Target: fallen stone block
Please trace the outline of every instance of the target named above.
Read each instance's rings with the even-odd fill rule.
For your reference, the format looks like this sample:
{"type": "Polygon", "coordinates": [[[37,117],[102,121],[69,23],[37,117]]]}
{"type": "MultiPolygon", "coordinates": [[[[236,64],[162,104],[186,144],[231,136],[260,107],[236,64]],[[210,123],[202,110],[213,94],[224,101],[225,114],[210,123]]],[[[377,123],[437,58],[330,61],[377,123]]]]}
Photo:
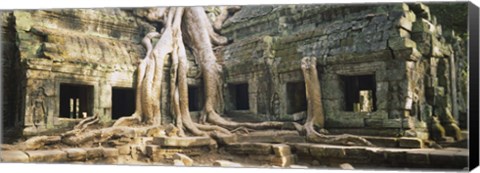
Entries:
{"type": "Polygon", "coordinates": [[[203,146],[207,146],[213,143],[209,137],[156,137],[154,138],[153,139],[152,144],[163,146],[174,147],[188,147],[203,146]]]}
{"type": "Polygon", "coordinates": [[[354,168],[351,164],[347,163],[344,163],[339,165],[341,169],[348,170],[354,170],[354,168]]]}
{"type": "Polygon", "coordinates": [[[67,154],[66,152],[59,150],[37,150],[35,151],[26,151],[30,158],[30,162],[44,162],[53,163],[64,162],[68,161],[67,154]]]}
{"type": "Polygon", "coordinates": [[[63,149],[63,151],[67,153],[67,158],[71,161],[84,161],[86,158],[86,151],[84,149],[78,148],[69,148],[67,149],[63,149]]]}
{"type": "Polygon", "coordinates": [[[213,164],[213,166],[218,167],[244,167],[239,163],[237,163],[225,160],[216,160],[213,164]]]}
{"type": "Polygon", "coordinates": [[[29,157],[25,152],[21,151],[0,151],[0,154],[1,162],[22,162],[24,163],[29,162],[29,157]]]}
{"type": "Polygon", "coordinates": [[[183,162],[180,160],[174,160],[174,164],[172,165],[177,166],[185,166],[183,162]]]}
{"type": "Polygon", "coordinates": [[[192,166],[194,161],[186,155],[178,153],[176,153],[173,155],[173,159],[177,160],[181,160],[185,166],[192,166]]]}
{"type": "Polygon", "coordinates": [[[119,152],[118,149],[114,148],[104,148],[103,157],[108,158],[117,158],[119,156],[119,152]]]}

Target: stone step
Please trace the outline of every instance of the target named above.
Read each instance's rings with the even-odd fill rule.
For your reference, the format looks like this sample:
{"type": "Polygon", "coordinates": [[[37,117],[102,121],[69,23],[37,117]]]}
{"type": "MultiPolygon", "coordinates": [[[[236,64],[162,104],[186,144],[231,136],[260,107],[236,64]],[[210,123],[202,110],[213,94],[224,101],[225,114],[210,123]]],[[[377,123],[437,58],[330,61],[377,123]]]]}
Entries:
{"type": "Polygon", "coordinates": [[[203,146],[199,147],[179,148],[162,148],[161,146],[155,145],[147,145],[145,148],[145,153],[143,154],[150,158],[155,162],[157,162],[161,161],[165,159],[172,159],[176,153],[180,153],[184,154],[188,156],[198,156],[206,153],[210,151],[210,148],[208,147],[203,146]]]}
{"type": "Polygon", "coordinates": [[[53,163],[66,162],[68,161],[67,154],[66,152],[59,150],[37,150],[33,151],[27,151],[25,152],[29,157],[30,162],[34,162],[53,163]]]}
{"type": "Polygon", "coordinates": [[[226,151],[232,154],[239,154],[237,155],[247,156],[249,160],[252,160],[262,162],[281,167],[288,167],[296,162],[295,155],[292,154],[291,150],[289,145],[283,144],[258,143],[257,143],[236,143],[225,146],[226,151]]]}
{"type": "Polygon", "coordinates": [[[20,162],[24,163],[28,162],[43,163],[55,163],[74,162],[90,160],[105,159],[114,158],[114,159],[118,158],[119,154],[118,149],[114,148],[104,148],[100,147],[98,148],[68,148],[53,150],[43,150],[21,151],[1,151],[0,156],[2,162],[20,162]]]}
{"type": "MultiPolygon", "coordinates": [[[[254,132],[244,135],[236,135],[219,137],[219,144],[230,144],[243,142],[258,143],[305,143],[305,137],[300,135],[299,135],[297,131],[281,130],[277,131],[264,131],[254,132]]],[[[391,137],[369,136],[361,136],[369,141],[373,144],[380,147],[405,148],[424,148],[425,146],[424,142],[420,138],[404,137],[391,137]]]]}
{"type": "Polygon", "coordinates": [[[169,147],[193,147],[208,146],[213,145],[217,142],[208,137],[155,137],[151,140],[151,144],[158,145],[164,147],[164,146],[169,147]]]}
{"type": "Polygon", "coordinates": [[[246,135],[237,135],[237,141],[240,142],[265,143],[301,143],[306,142],[304,137],[300,135],[299,135],[297,131],[279,130],[275,131],[270,130],[266,131],[263,131],[253,132],[246,135]]]}
{"type": "Polygon", "coordinates": [[[383,148],[373,147],[351,146],[341,146],[320,144],[300,143],[296,144],[289,144],[298,158],[305,159],[312,159],[317,160],[321,163],[324,162],[342,164],[340,163],[345,163],[371,165],[377,165],[380,167],[398,167],[427,168],[463,168],[468,166],[468,149],[455,148],[439,150],[433,149],[418,149],[396,148],[383,148]]]}
{"type": "Polygon", "coordinates": [[[18,162],[25,163],[29,162],[29,157],[25,152],[21,151],[0,151],[0,161],[3,162],[18,162]]]}

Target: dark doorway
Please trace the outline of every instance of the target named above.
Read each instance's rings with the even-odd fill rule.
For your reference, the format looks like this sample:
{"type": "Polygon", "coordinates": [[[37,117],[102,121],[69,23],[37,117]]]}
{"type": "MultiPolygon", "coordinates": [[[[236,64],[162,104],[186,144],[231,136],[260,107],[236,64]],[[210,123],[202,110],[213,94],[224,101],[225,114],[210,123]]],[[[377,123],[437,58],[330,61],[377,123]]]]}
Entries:
{"type": "Polygon", "coordinates": [[[306,111],[307,109],[306,91],[304,82],[289,82],[291,83],[287,83],[287,114],[292,114],[297,112],[306,111]]]}
{"type": "Polygon", "coordinates": [[[344,86],[345,100],[345,111],[364,112],[369,112],[376,111],[376,83],[374,75],[360,75],[358,76],[342,76],[344,86]]]}
{"type": "Polygon", "coordinates": [[[201,105],[203,105],[203,93],[200,87],[196,86],[188,86],[188,97],[189,111],[200,111],[201,105]]]}
{"type": "Polygon", "coordinates": [[[248,83],[245,83],[241,84],[231,84],[229,88],[230,91],[231,101],[235,107],[236,110],[249,110],[249,100],[248,83]]]}
{"type": "Polygon", "coordinates": [[[135,98],[136,100],[135,93],[135,89],[131,88],[112,87],[112,119],[118,119],[124,116],[129,116],[133,114],[135,110],[135,98]]]}
{"type": "Polygon", "coordinates": [[[60,84],[60,117],[69,118],[82,118],[93,115],[93,105],[94,103],[93,86],[89,85],[65,84],[60,84]]]}

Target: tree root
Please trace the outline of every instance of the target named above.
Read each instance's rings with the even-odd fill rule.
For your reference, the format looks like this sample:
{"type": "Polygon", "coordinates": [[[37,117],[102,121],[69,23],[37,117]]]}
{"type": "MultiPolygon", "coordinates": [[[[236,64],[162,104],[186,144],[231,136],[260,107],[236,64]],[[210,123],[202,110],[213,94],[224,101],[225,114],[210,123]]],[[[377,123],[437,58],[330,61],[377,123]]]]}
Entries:
{"type": "Polygon", "coordinates": [[[344,145],[352,145],[371,146],[375,146],[367,140],[361,137],[357,136],[344,134],[342,135],[326,135],[316,132],[314,128],[314,124],[318,125],[322,128],[324,128],[324,123],[325,119],[323,111],[323,106],[321,102],[321,89],[316,67],[316,57],[306,57],[302,59],[301,68],[304,76],[306,88],[307,108],[307,116],[306,123],[304,124],[306,135],[307,141],[312,142],[329,144],[344,145]]]}

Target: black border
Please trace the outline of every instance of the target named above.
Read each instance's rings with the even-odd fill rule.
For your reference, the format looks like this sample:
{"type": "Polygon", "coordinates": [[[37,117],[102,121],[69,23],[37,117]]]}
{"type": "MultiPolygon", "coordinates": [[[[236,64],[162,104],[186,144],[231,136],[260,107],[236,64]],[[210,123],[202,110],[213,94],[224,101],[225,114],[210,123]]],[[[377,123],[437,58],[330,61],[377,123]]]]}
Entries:
{"type": "Polygon", "coordinates": [[[469,92],[470,97],[469,102],[469,153],[469,170],[471,171],[479,165],[479,105],[479,45],[479,10],[477,6],[471,2],[469,2],[468,10],[469,14],[468,16],[469,38],[469,64],[470,64],[469,71],[469,92]]]}

